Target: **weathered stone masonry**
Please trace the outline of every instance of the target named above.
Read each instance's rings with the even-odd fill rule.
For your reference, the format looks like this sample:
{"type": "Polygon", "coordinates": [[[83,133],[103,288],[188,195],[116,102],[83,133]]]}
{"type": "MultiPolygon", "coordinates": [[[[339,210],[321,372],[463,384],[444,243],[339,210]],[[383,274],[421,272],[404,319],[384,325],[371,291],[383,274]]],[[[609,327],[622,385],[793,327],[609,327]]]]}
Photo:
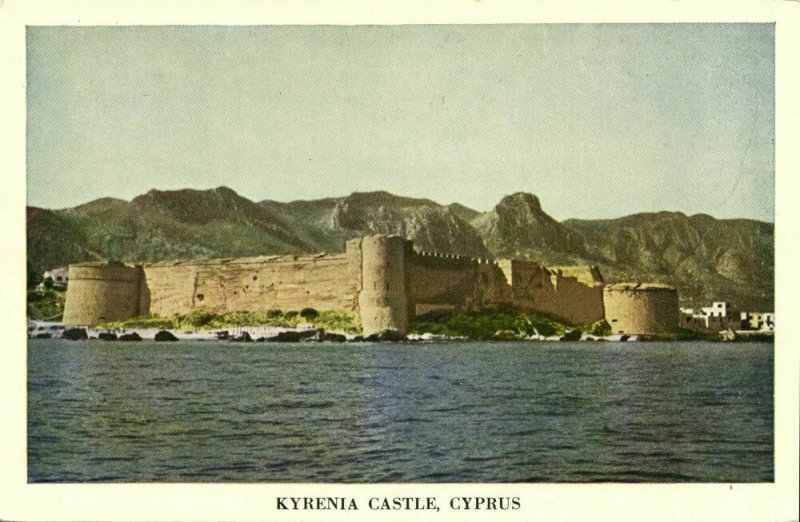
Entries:
{"type": "Polygon", "coordinates": [[[414,251],[412,243],[397,236],[375,235],[348,241],[345,253],[298,256],[268,256],[214,260],[134,264],[112,263],[83,263],[70,266],[64,323],[74,325],[88,325],[146,315],[168,316],[200,309],[220,313],[235,311],[299,310],[306,307],[327,311],[343,311],[359,314],[366,334],[392,329],[404,332],[414,317],[428,311],[442,308],[475,310],[494,305],[507,305],[518,309],[541,312],[577,325],[585,325],[606,317],[615,333],[658,333],[673,330],[678,324],[678,303],[675,289],[657,285],[606,285],[596,267],[545,267],[531,261],[479,259],[414,251]]]}

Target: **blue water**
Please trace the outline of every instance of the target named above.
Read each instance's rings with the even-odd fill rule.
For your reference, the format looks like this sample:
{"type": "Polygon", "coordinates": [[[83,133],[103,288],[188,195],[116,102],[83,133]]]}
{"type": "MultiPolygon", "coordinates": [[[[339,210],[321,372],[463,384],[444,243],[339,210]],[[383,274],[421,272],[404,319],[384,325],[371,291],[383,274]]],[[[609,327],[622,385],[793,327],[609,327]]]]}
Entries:
{"type": "Polygon", "coordinates": [[[443,482],[766,482],[773,481],[773,345],[753,343],[452,343],[430,344],[240,344],[208,342],[155,343],[79,342],[44,339],[28,341],[28,477],[31,482],[443,482]]]}

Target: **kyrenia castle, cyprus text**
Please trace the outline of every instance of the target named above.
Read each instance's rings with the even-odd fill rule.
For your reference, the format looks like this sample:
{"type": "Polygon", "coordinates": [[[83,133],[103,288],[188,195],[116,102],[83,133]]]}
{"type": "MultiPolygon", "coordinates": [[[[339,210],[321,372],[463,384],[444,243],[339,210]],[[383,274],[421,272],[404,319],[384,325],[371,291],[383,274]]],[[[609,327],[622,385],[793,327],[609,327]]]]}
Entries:
{"type": "Polygon", "coordinates": [[[678,326],[679,316],[677,290],[664,285],[627,283],[605,284],[598,269],[592,266],[546,267],[529,260],[503,259],[480,259],[415,251],[412,242],[399,236],[375,235],[347,241],[345,253],[142,263],[98,262],[71,264],[63,321],[70,325],[89,325],[150,315],[166,317],[201,309],[217,313],[240,311],[298,310],[308,306],[321,311],[342,311],[359,314],[365,335],[392,329],[404,334],[414,317],[436,309],[478,310],[490,306],[510,306],[516,309],[538,312],[581,326],[606,318],[614,333],[641,334],[670,332],[678,326]]]}

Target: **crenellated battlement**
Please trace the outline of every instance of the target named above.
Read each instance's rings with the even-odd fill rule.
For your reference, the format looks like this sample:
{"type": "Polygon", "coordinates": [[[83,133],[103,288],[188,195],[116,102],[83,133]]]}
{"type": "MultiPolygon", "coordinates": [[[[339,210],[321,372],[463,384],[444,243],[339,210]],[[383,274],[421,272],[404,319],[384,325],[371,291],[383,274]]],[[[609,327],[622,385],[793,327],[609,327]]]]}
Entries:
{"type": "Polygon", "coordinates": [[[445,259],[467,264],[498,264],[496,259],[462,256],[457,254],[444,253],[418,250],[414,250],[414,255],[421,258],[445,259]]]}

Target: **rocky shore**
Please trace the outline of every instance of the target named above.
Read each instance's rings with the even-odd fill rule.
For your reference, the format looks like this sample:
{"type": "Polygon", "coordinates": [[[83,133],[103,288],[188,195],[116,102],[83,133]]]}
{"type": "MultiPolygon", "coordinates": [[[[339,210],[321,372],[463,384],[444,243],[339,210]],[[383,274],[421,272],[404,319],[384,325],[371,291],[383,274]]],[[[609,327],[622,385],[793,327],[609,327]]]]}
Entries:
{"type": "MultiPolygon", "coordinates": [[[[465,336],[452,336],[428,333],[413,333],[406,335],[390,330],[368,336],[347,334],[342,332],[332,332],[308,326],[292,328],[269,326],[247,326],[213,330],[175,330],[134,328],[130,329],[96,329],[88,327],[73,327],[51,322],[29,321],[28,326],[28,338],[57,338],[71,340],[95,340],[129,342],[152,340],[159,342],[194,341],[261,342],[326,342],[331,343],[354,342],[422,342],[460,341],[472,340],[465,336]]],[[[549,336],[537,335],[523,335],[518,332],[506,331],[497,331],[491,341],[537,341],[548,342],[571,341],[600,342],[637,342],[663,340],[658,337],[642,335],[614,335],[600,336],[583,333],[579,330],[572,330],[560,335],[549,336]]],[[[756,339],[748,336],[727,333],[715,340],[770,340],[761,338],[756,339]]]]}

